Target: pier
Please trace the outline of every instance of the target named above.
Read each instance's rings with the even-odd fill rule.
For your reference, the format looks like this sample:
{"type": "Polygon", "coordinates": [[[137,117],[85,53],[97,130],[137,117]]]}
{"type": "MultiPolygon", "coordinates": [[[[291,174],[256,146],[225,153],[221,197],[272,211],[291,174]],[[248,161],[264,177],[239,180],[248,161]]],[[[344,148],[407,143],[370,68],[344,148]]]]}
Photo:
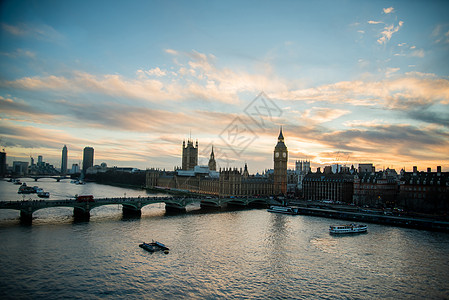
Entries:
{"type": "Polygon", "coordinates": [[[366,222],[394,226],[437,231],[449,232],[449,222],[445,221],[431,219],[402,216],[393,216],[385,215],[373,212],[352,211],[340,210],[329,208],[314,208],[299,206],[298,209],[298,214],[305,215],[323,217],[344,220],[366,222]]]}

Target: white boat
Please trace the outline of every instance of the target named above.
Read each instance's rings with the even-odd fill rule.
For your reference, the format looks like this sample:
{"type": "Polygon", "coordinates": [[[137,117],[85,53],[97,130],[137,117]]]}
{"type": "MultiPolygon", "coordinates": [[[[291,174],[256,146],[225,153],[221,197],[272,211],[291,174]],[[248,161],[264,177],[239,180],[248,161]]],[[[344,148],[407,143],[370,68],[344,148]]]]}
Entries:
{"type": "Polygon", "coordinates": [[[268,208],[267,211],[276,213],[291,214],[298,214],[298,208],[294,207],[286,206],[281,206],[273,205],[268,208]]]}
{"type": "Polygon", "coordinates": [[[329,232],[332,234],[338,234],[357,233],[363,233],[367,232],[367,225],[353,224],[348,224],[346,225],[331,225],[329,229],[329,232]]]}

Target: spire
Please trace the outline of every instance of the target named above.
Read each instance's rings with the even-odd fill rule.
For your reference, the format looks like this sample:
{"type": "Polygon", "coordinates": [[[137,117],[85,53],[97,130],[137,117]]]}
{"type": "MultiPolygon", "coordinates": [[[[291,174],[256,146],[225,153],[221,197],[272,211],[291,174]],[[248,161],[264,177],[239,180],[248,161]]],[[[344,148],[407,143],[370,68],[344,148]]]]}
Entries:
{"type": "Polygon", "coordinates": [[[214,171],[216,171],[216,163],[214,155],[213,146],[212,144],[212,150],[210,155],[209,164],[208,162],[209,170],[214,171]]]}
{"type": "Polygon", "coordinates": [[[280,133],[278,139],[278,141],[283,142],[284,140],[283,134],[282,131],[282,124],[280,127],[280,133]]]}
{"type": "Polygon", "coordinates": [[[245,164],[243,174],[244,178],[248,178],[249,177],[248,166],[247,168],[247,164],[245,161],[245,164]]]}

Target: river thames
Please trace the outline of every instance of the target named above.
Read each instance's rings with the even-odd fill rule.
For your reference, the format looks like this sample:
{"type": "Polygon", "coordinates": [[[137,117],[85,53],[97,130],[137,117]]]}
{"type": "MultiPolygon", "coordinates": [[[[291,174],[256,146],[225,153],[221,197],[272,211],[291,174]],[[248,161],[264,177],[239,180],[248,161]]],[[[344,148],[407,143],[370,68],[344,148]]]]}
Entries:
{"type": "MultiPolygon", "coordinates": [[[[348,236],[332,236],[327,232],[330,224],[345,224],[345,221],[299,215],[295,216],[275,214],[262,209],[203,211],[198,204],[189,205],[185,214],[167,215],[163,203],[143,207],[141,218],[123,218],[120,205],[103,206],[93,209],[89,222],[74,222],[72,208],[52,208],[34,212],[32,225],[21,225],[18,211],[0,209],[0,299],[96,299],[111,298],[134,299],[398,299],[449,299],[449,234],[436,232],[369,224],[367,234],[348,236]],[[153,239],[162,242],[170,248],[169,254],[148,252],[138,247],[139,243],[153,239]]],[[[42,178],[39,182],[27,181],[30,186],[36,185],[51,193],[51,199],[66,199],[78,194],[91,194],[98,197],[149,196],[145,190],[122,188],[96,184],[76,185],[67,180],[59,182],[42,178]]],[[[17,192],[18,186],[5,181],[0,181],[0,201],[24,200],[17,192]]],[[[39,198],[27,194],[25,200],[39,198]]]]}

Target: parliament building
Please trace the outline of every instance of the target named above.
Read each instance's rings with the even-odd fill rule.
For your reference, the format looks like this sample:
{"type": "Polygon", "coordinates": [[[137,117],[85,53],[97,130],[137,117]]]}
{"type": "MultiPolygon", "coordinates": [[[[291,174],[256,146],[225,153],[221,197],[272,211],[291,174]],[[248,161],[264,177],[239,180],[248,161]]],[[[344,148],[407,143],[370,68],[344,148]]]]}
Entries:
{"type": "Polygon", "coordinates": [[[243,170],[235,168],[221,168],[217,172],[214,152],[212,146],[209,162],[207,166],[198,165],[198,141],[194,144],[193,140],[183,141],[182,152],[182,168],[174,171],[165,171],[154,169],[147,170],[146,177],[146,187],[203,194],[224,197],[240,197],[249,196],[266,197],[274,195],[285,195],[287,191],[287,168],[288,154],[281,127],[277,145],[276,144],[274,152],[274,170],[273,174],[265,173],[261,175],[250,175],[246,162],[243,170]]]}

